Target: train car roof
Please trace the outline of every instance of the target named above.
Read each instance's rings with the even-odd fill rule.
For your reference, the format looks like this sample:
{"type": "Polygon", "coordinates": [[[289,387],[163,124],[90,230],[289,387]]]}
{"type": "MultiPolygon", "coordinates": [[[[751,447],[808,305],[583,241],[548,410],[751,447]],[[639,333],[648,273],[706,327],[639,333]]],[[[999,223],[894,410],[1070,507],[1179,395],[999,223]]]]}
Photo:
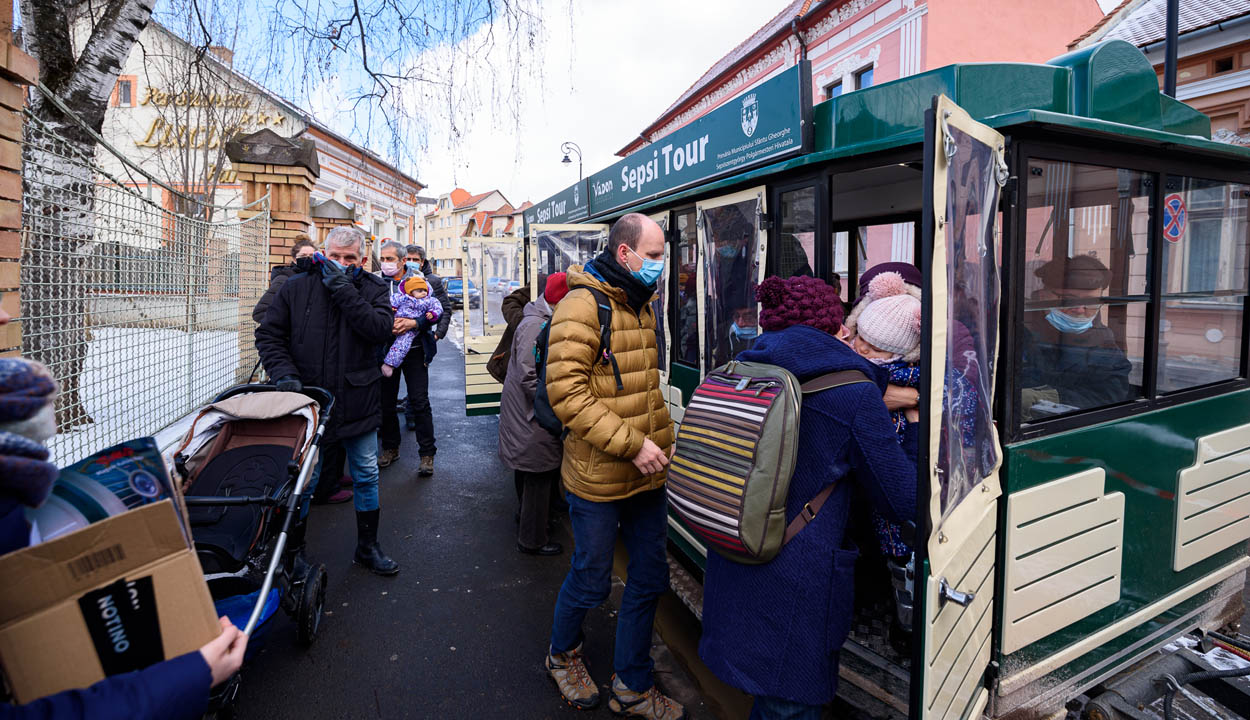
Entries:
{"type": "Polygon", "coordinates": [[[630,207],[590,216],[591,220],[605,221],[629,212],[644,212],[720,189],[755,182],[772,175],[831,161],[916,146],[923,142],[924,115],[935,95],[946,94],[979,121],[1000,130],[1040,127],[1061,136],[1083,136],[1125,141],[1165,149],[1182,149],[1218,161],[1250,162],[1250,149],[1211,140],[1210,118],[1159,91],[1157,71],[1138,48],[1122,40],[1111,40],[1069,53],[1042,64],[1016,63],[982,63],[950,65],[842,95],[813,106],[814,144],[811,152],[648,200],[630,207]]]}

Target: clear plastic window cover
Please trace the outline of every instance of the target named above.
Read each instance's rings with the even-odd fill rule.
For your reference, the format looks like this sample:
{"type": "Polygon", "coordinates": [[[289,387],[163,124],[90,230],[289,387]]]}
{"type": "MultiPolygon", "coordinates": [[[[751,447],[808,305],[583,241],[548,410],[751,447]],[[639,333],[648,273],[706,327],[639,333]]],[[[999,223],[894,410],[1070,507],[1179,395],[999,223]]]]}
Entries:
{"type": "Polygon", "coordinates": [[[704,267],[706,286],[706,370],[710,370],[728,361],[754,344],[757,321],[755,291],[758,272],[758,246],[756,228],[759,199],[751,199],[704,210],[704,267]]]}
{"type": "Polygon", "coordinates": [[[492,243],[482,243],[482,265],[479,275],[473,278],[481,297],[480,311],[487,326],[507,324],[502,312],[502,298],[517,288],[510,287],[509,282],[516,281],[523,285],[520,248],[514,243],[492,243]],[[490,278],[495,278],[497,282],[493,287],[490,283],[490,278]]]}
{"type": "Polygon", "coordinates": [[[607,241],[607,233],[600,230],[591,230],[565,230],[539,231],[536,235],[539,263],[538,276],[540,280],[551,273],[567,271],[571,265],[583,265],[603,250],[607,241]]]}
{"type": "Polygon", "coordinates": [[[946,374],[944,380],[943,418],[937,463],[941,471],[943,520],[970,491],[993,472],[999,461],[999,451],[993,427],[992,396],[996,362],[1000,292],[1000,257],[996,239],[999,187],[996,180],[996,150],[953,127],[949,129],[958,149],[949,166],[946,217],[948,292],[946,374]]]}

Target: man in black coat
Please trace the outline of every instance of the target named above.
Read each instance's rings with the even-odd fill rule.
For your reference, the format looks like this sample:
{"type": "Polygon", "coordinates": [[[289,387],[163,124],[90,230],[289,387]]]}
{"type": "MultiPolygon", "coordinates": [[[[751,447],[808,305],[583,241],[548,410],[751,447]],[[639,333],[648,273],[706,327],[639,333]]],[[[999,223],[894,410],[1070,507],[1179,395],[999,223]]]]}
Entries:
{"type": "MultiPolygon", "coordinates": [[[[353,483],[358,535],[354,561],[379,574],[392,575],[398,572],[398,564],[383,553],[377,541],[379,514],[377,448],[377,431],[381,420],[379,347],[391,339],[394,317],[385,285],[380,279],[362,270],[365,236],[358,228],[346,226],[333,229],[326,238],[326,258],[314,270],[291,277],[276,295],[256,333],[256,346],[266,369],[281,391],[300,392],[305,385],[321,387],[331,392],[335,400],[322,444],[337,441],[345,448],[353,483]]],[[[315,487],[321,468],[320,460],[309,485],[315,487]]]]}
{"type": "MultiPolygon", "coordinates": [[[[406,410],[408,428],[415,430],[420,458],[418,476],[431,476],[434,471],[434,457],[437,451],[428,392],[428,370],[423,360],[416,360],[411,370],[406,362],[404,370],[408,391],[406,410]]],[[[434,337],[440,341],[446,336],[451,318],[452,306],[443,281],[433,270],[422,246],[410,245],[405,248],[408,270],[422,273],[430,287],[431,295],[440,301],[443,311],[434,329],[434,337]]],[[[396,460],[401,439],[398,422],[398,410],[394,403],[384,403],[381,434],[382,456],[380,464],[385,467],[396,460]]],[[[396,336],[415,328],[417,321],[395,317],[393,330],[396,336]]],[[[410,356],[421,352],[414,346],[410,356]]]]}

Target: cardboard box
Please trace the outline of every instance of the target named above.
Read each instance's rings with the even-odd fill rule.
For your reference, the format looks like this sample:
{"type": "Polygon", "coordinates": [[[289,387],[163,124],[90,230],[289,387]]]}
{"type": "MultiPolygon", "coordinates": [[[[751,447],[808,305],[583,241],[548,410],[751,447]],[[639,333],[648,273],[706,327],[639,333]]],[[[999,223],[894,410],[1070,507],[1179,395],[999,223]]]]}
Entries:
{"type": "Polygon", "coordinates": [[[93,524],[63,537],[0,557],[0,661],[15,699],[21,704],[62,690],[86,687],[108,676],[125,672],[196,650],[221,633],[217,617],[198,559],[183,535],[172,500],[163,500],[93,524]]]}

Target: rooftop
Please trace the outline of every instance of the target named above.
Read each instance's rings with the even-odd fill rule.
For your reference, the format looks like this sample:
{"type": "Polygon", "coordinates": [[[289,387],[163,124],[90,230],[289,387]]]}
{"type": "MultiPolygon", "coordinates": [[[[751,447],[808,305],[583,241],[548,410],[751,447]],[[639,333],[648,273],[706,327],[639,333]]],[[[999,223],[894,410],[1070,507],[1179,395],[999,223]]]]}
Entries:
{"type": "MultiPolygon", "coordinates": [[[[1126,0],[1083,36],[1077,42],[1087,37],[1096,36],[1100,29],[1109,26],[1098,39],[1102,40],[1121,39],[1140,47],[1165,39],[1166,29],[1166,0],[1126,0]],[[1130,3],[1141,3],[1134,7],[1130,3]]],[[[1178,30],[1181,35],[1245,15],[1250,15],[1250,0],[1180,0],[1179,5],[1178,30]]]]}

